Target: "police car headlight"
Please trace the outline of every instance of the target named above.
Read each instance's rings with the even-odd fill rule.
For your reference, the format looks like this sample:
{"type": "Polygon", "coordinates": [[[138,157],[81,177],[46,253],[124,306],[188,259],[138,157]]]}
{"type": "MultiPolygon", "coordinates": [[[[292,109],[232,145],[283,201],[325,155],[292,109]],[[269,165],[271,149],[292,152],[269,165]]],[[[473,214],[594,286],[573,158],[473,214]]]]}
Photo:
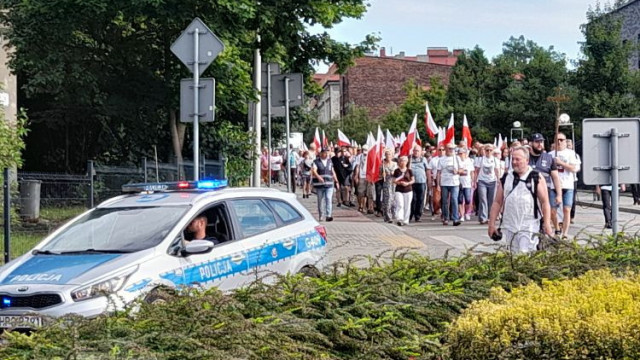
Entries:
{"type": "Polygon", "coordinates": [[[130,275],[138,269],[137,265],[120,274],[111,278],[75,290],[71,292],[71,296],[74,301],[79,301],[86,300],[101,296],[105,296],[114,293],[122,288],[124,284],[130,275]]]}

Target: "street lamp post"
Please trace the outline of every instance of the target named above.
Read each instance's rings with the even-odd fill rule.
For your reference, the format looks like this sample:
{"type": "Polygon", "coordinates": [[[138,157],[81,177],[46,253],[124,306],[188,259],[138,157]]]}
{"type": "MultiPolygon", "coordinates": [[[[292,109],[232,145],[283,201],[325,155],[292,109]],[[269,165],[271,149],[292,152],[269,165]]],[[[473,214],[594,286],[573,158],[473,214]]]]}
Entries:
{"type": "Polygon", "coordinates": [[[511,129],[510,134],[510,138],[513,143],[514,133],[519,133],[520,135],[521,136],[517,139],[522,140],[524,137],[524,133],[522,127],[522,125],[520,121],[516,121],[511,125],[513,126],[511,129]]]}

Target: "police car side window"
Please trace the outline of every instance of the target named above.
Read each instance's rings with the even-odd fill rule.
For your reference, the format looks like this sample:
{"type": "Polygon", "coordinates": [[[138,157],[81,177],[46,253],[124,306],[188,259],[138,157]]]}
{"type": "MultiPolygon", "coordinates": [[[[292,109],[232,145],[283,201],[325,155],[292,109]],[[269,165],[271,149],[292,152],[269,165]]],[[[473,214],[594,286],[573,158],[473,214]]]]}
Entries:
{"type": "Polygon", "coordinates": [[[290,223],[302,220],[302,215],[290,205],[282,201],[274,200],[267,200],[267,201],[277,214],[284,223],[290,223]]]}
{"type": "Polygon", "coordinates": [[[242,199],[230,201],[233,206],[237,222],[239,226],[243,238],[249,237],[275,228],[278,226],[273,212],[259,199],[242,199]]]}

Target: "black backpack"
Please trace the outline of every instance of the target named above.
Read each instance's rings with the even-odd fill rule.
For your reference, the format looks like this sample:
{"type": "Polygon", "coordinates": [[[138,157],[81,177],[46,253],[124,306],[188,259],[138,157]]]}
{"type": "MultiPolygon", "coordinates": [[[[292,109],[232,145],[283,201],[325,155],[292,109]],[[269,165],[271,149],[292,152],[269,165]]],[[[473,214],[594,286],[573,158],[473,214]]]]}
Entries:
{"type": "MultiPolygon", "coordinates": [[[[519,179],[514,172],[514,181],[512,187],[512,191],[517,186],[518,182],[523,181],[525,182],[527,188],[533,197],[534,199],[534,218],[538,219],[540,212],[538,204],[537,193],[537,188],[539,181],[539,177],[540,175],[538,171],[532,170],[527,177],[523,180],[519,179]]],[[[504,172],[506,173],[501,177],[500,182],[504,190],[504,186],[508,172],[504,172]]]]}

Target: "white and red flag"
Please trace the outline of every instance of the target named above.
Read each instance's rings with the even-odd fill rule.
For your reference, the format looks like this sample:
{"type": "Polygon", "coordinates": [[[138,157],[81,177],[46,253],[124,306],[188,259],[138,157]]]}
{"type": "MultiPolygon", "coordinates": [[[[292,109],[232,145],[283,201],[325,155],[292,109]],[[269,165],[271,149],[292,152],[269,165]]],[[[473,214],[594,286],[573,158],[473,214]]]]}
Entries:
{"type": "Polygon", "coordinates": [[[442,146],[445,144],[446,134],[444,127],[439,127],[438,135],[437,139],[438,147],[442,146]]]}
{"type": "Polygon", "coordinates": [[[454,115],[452,112],[451,117],[446,132],[445,145],[452,144],[450,143],[455,143],[455,136],[454,119],[454,115]]]}
{"type": "Polygon", "coordinates": [[[318,153],[319,153],[321,146],[321,141],[319,133],[318,128],[316,127],[313,143],[318,151],[318,153]]]}
{"type": "Polygon", "coordinates": [[[432,116],[429,109],[428,102],[426,102],[425,107],[425,125],[427,132],[428,136],[433,139],[437,136],[439,129],[432,116]]]}
{"type": "Polygon", "coordinates": [[[393,137],[388,129],[387,128],[386,135],[386,140],[385,147],[390,149],[395,150],[395,142],[393,137]]]}
{"type": "Polygon", "coordinates": [[[367,160],[366,177],[368,182],[374,183],[379,180],[381,161],[381,155],[383,151],[384,143],[384,137],[381,130],[379,126],[378,127],[377,138],[373,140],[373,135],[372,137],[373,143],[367,155],[367,160]]]}
{"type": "Polygon", "coordinates": [[[350,141],[348,137],[339,129],[338,130],[338,146],[349,146],[351,142],[350,141]]]}
{"type": "Polygon", "coordinates": [[[372,133],[370,131],[367,137],[367,141],[365,143],[370,151],[375,142],[375,139],[372,133]]]}
{"type": "Polygon", "coordinates": [[[462,136],[466,143],[467,148],[470,148],[472,145],[472,138],[466,115],[463,116],[463,121],[462,136]]]}
{"type": "Polygon", "coordinates": [[[502,149],[503,145],[503,139],[501,133],[500,135],[499,133],[497,142],[496,146],[498,149],[502,149]]]}
{"type": "Polygon", "coordinates": [[[417,113],[414,117],[408,133],[406,136],[406,138],[402,144],[400,152],[400,156],[409,156],[413,147],[416,139],[416,135],[417,113]]]}
{"type": "Polygon", "coordinates": [[[327,148],[329,147],[329,143],[327,138],[325,134],[325,132],[323,129],[322,136],[322,144],[323,148],[327,148]]]}

